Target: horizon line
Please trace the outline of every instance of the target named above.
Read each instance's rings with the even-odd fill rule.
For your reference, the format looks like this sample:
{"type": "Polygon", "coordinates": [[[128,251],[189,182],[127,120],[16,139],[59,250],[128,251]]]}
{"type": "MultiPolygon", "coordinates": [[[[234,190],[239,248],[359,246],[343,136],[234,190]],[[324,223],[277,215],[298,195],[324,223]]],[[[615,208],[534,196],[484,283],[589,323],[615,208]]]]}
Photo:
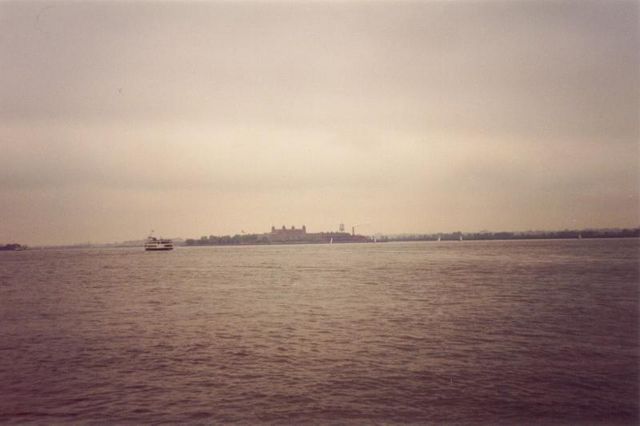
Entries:
{"type": "MultiPolygon", "coordinates": [[[[458,230],[454,231],[447,231],[427,232],[423,231],[397,232],[380,232],[355,234],[355,235],[388,237],[411,236],[432,236],[454,234],[458,235],[479,234],[491,234],[506,233],[517,234],[540,233],[575,232],[600,231],[605,231],[640,230],[640,224],[635,226],[588,227],[576,228],[568,228],[513,230],[492,230],[462,231],[458,230]]],[[[38,248],[68,247],[110,245],[114,245],[144,241],[146,237],[139,239],[131,239],[115,241],[93,241],[66,243],[41,244],[43,243],[30,244],[15,242],[0,242],[0,245],[13,244],[18,244],[29,247],[38,248]]],[[[270,232],[254,233],[256,232],[232,233],[215,235],[210,233],[207,237],[212,235],[220,237],[225,236],[248,235],[258,235],[267,234],[270,232]]],[[[176,240],[200,239],[202,237],[190,237],[176,236],[169,239],[176,240]]],[[[315,233],[339,232],[341,231],[320,231],[315,233]]],[[[350,235],[350,232],[344,232],[350,235]]]]}

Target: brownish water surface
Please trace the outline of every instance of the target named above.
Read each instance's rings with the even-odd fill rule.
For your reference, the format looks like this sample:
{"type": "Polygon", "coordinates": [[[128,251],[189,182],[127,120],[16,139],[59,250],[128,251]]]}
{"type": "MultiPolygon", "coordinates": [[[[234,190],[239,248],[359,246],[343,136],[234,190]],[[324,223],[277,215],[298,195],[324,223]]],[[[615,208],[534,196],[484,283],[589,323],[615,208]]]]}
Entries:
{"type": "Polygon", "coordinates": [[[0,421],[46,423],[214,423],[238,421],[245,423],[479,423],[634,424],[638,422],[638,239],[616,240],[514,241],[179,248],[171,252],[156,253],[133,249],[56,250],[0,252],[0,421]]]}

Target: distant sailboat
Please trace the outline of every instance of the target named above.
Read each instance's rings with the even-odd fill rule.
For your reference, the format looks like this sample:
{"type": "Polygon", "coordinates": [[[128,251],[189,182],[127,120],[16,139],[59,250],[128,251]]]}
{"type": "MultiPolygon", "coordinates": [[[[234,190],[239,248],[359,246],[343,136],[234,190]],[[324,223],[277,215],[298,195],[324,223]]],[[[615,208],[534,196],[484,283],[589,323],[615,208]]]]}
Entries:
{"type": "Polygon", "coordinates": [[[441,236],[438,236],[437,241],[440,242],[441,240],[441,236]]]}
{"type": "Polygon", "coordinates": [[[464,236],[460,235],[459,240],[462,241],[463,241],[463,237],[464,236]]]}
{"type": "Polygon", "coordinates": [[[333,243],[333,239],[331,236],[329,244],[332,244],[333,243]]]}

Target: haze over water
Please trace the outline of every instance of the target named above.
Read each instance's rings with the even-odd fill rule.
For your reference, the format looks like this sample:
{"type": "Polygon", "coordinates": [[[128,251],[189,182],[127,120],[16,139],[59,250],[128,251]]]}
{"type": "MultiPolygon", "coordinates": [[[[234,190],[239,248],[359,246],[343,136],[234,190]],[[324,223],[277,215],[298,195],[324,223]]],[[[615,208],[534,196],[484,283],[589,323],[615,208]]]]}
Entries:
{"type": "Polygon", "coordinates": [[[166,237],[198,238],[207,235],[266,232],[274,225],[305,225],[313,232],[336,230],[341,222],[365,234],[508,231],[638,227],[640,198],[639,149],[640,86],[639,5],[636,0],[470,1],[97,1],[60,1],[0,1],[0,244],[16,242],[34,246],[138,240],[154,229],[166,237]]]}
{"type": "MultiPolygon", "coordinates": [[[[636,0],[461,1],[69,1],[0,1],[0,244],[8,248],[140,240],[153,228],[158,236],[216,242],[216,236],[261,234],[276,226],[306,225],[310,233],[335,231],[341,223],[361,235],[422,234],[637,227],[640,214],[640,72],[640,5],[636,0]]],[[[394,423],[638,423],[638,239],[585,241],[514,241],[176,248],[170,253],[145,253],[142,248],[0,251],[0,422],[15,423],[394,423]]]]}
{"type": "Polygon", "coordinates": [[[163,254],[132,249],[50,250],[0,253],[0,422],[73,423],[231,422],[260,423],[388,422],[516,424],[520,421],[565,424],[633,424],[638,422],[638,239],[617,240],[564,240],[180,248],[163,254]]]}

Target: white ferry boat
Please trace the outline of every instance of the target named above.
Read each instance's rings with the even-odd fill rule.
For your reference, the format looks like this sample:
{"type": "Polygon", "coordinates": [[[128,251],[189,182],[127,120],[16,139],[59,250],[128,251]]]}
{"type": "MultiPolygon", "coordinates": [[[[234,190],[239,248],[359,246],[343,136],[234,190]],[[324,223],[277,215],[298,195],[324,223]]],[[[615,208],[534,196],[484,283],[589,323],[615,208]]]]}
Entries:
{"type": "Polygon", "coordinates": [[[172,240],[168,239],[157,238],[149,236],[146,241],[144,246],[146,251],[164,251],[173,249],[173,244],[172,240]]]}

